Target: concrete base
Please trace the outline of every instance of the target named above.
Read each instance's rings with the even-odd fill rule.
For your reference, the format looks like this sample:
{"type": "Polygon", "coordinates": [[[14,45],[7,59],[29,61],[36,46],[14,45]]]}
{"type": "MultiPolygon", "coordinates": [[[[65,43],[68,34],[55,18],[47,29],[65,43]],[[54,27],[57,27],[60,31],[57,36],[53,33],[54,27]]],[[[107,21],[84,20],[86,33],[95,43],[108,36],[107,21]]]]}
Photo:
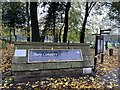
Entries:
{"type": "Polygon", "coordinates": [[[56,70],[48,70],[34,71],[30,71],[18,72],[14,72],[14,81],[20,81],[18,82],[27,81],[31,81],[40,80],[44,78],[53,78],[68,77],[78,77],[83,76],[83,68],[77,68],[73,69],[64,69],[58,70],[60,69],[56,70]]]}

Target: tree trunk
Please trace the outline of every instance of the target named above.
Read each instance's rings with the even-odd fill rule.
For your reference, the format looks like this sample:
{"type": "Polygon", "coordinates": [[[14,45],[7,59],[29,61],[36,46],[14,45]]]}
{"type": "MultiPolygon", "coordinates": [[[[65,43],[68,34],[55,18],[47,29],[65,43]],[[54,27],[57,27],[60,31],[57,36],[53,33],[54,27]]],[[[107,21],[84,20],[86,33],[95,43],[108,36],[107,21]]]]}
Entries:
{"type": "Polygon", "coordinates": [[[59,36],[59,40],[58,38],[60,44],[61,42],[61,33],[62,29],[60,29],[59,36]]]}
{"type": "Polygon", "coordinates": [[[27,20],[27,41],[30,41],[30,27],[29,20],[30,22],[29,13],[29,2],[26,2],[26,8],[27,20]]]}
{"type": "Polygon", "coordinates": [[[45,39],[46,29],[44,29],[40,38],[40,42],[44,42],[45,39]]]}
{"type": "Polygon", "coordinates": [[[17,37],[15,31],[15,27],[13,27],[13,34],[15,38],[15,41],[17,41],[17,37]]]}
{"type": "Polygon", "coordinates": [[[61,43],[61,38],[62,28],[64,27],[64,23],[60,29],[59,36],[58,41],[59,39],[59,43],[61,43]]]}
{"type": "Polygon", "coordinates": [[[88,2],[86,2],[86,3],[85,16],[82,27],[82,31],[80,33],[80,43],[84,43],[85,35],[85,31],[87,20],[88,15],[89,16],[88,10],[89,12],[88,2]]]}
{"type": "Polygon", "coordinates": [[[37,2],[30,2],[30,10],[31,20],[32,34],[32,41],[37,42],[41,41],[40,40],[39,29],[38,25],[37,12],[37,2]]]}
{"type": "Polygon", "coordinates": [[[11,34],[12,30],[11,26],[10,29],[10,33],[9,31],[10,39],[9,43],[11,44],[12,40],[11,34]]]}
{"type": "Polygon", "coordinates": [[[65,24],[63,37],[63,42],[66,43],[67,42],[67,38],[68,28],[68,14],[71,4],[71,2],[67,2],[65,13],[65,24]]]}
{"type": "Polygon", "coordinates": [[[17,38],[17,37],[15,33],[15,18],[13,16],[10,20],[10,35],[13,29],[13,34],[16,42],[17,38]]]}

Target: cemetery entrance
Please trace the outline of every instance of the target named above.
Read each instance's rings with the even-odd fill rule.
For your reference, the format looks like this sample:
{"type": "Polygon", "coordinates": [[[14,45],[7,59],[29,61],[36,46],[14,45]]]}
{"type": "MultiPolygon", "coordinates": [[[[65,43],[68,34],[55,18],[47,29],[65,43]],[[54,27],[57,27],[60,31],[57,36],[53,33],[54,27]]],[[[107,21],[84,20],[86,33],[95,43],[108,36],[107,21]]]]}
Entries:
{"type": "Polygon", "coordinates": [[[14,74],[14,79],[15,81],[28,80],[40,80],[41,78],[48,77],[58,77],[79,76],[83,74],[91,74],[94,67],[94,62],[91,54],[89,48],[89,44],[71,43],[43,43],[33,42],[31,43],[15,43],[14,53],[12,65],[12,71],[14,74]]]}

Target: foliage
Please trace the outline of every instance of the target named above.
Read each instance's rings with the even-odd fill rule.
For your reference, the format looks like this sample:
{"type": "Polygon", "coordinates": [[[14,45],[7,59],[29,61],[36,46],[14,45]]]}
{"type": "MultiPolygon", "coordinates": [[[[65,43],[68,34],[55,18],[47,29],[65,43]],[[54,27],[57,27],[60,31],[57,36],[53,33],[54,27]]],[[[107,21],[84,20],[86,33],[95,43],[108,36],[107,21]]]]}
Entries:
{"type": "MultiPolygon", "coordinates": [[[[9,32],[10,36],[11,36],[11,34],[12,30],[13,30],[13,34],[15,38],[15,42],[17,39],[17,37],[15,32],[16,28],[17,27],[21,27],[25,26],[26,18],[25,10],[25,6],[24,3],[18,2],[3,2],[2,7],[2,20],[4,25],[9,27],[10,29],[9,30],[10,34],[9,32]]],[[[11,37],[10,38],[10,43],[11,41],[11,37]]]]}
{"type": "MultiPolygon", "coordinates": [[[[81,33],[81,37],[90,36],[85,34],[87,34],[87,32],[90,32],[92,35],[91,31],[92,32],[99,34],[100,27],[102,29],[107,29],[112,27],[110,19],[116,21],[114,25],[115,25],[118,27],[119,27],[120,15],[119,16],[120,7],[119,9],[120,2],[110,2],[108,6],[108,2],[100,2],[95,5],[97,3],[92,2],[88,2],[88,4],[85,3],[87,2],[71,2],[71,7],[69,12],[69,16],[68,21],[69,19],[68,26],[68,37],[66,36],[64,37],[68,38],[68,39],[76,42],[78,39],[78,35],[80,38],[80,32],[82,32],[84,28],[85,33],[81,33]],[[85,20],[85,14],[88,10],[87,20],[85,20]],[[109,11],[110,20],[109,18],[107,14],[108,14],[109,11]],[[89,31],[85,30],[89,29],[89,31]],[[106,3],[106,7],[105,5],[106,3]],[[87,4],[87,8],[86,6],[87,4]],[[110,8],[110,12],[109,10],[110,8]],[[84,26],[83,24],[84,22],[84,26]]],[[[43,18],[39,20],[39,27],[40,36],[45,36],[50,34],[51,35],[55,38],[55,36],[59,35],[59,39],[57,40],[61,40],[60,39],[64,33],[63,30],[64,27],[65,29],[65,12],[67,4],[67,2],[40,2],[40,5],[36,8],[39,10],[38,8],[43,8],[42,14],[41,12],[39,16],[39,17],[43,16],[43,18]]],[[[11,3],[7,2],[3,2],[2,13],[3,13],[2,17],[3,20],[3,24],[9,26],[13,25],[16,27],[22,27],[22,30],[27,28],[23,28],[27,24],[26,20],[29,16],[30,15],[26,16],[26,7],[25,3],[15,2],[13,3],[12,1],[11,3]]],[[[6,34],[10,34],[9,31],[12,30],[8,27],[4,26],[3,32],[4,30],[4,35],[6,34]],[[8,28],[10,29],[7,29],[8,28]]],[[[30,8],[28,6],[28,13],[30,8]]],[[[29,34],[30,31],[27,29],[29,34]]],[[[86,41],[85,37],[84,40],[86,41]]],[[[34,25],[35,27],[35,22],[34,25]]],[[[38,5],[38,3],[36,4],[38,5]]],[[[38,10],[37,12],[39,12],[38,10]]],[[[34,31],[33,33],[35,33],[34,31]]],[[[30,27],[29,28],[30,30],[30,27]]]]}
{"type": "Polygon", "coordinates": [[[118,2],[112,2],[111,7],[109,14],[111,20],[114,20],[119,24],[115,26],[119,27],[120,21],[120,1],[118,2]]]}
{"type": "Polygon", "coordinates": [[[85,36],[85,43],[87,43],[91,44],[95,42],[95,38],[92,34],[92,30],[90,29],[86,29],[85,36]]]}
{"type": "MultiPolygon", "coordinates": [[[[88,36],[86,35],[87,33],[86,32],[92,32],[93,27],[91,28],[90,29],[91,26],[90,25],[94,26],[93,25],[91,22],[93,21],[88,18],[92,18],[92,20],[95,16],[96,15],[92,16],[91,17],[91,13],[93,13],[93,9],[96,8],[99,8],[97,6],[98,4],[98,2],[96,6],[95,4],[97,3],[93,2],[74,2],[72,5],[70,12],[69,23],[69,28],[75,31],[76,32],[77,30],[77,33],[80,33],[76,35],[79,35],[80,38],[79,39],[81,38],[82,39],[81,42],[85,40],[86,42],[85,38],[86,40],[85,36],[88,36]],[[89,27],[90,30],[86,31],[89,27]],[[79,34],[81,33],[81,35],[79,34]]],[[[96,26],[96,25],[94,22],[95,26],[96,26]]],[[[91,34],[93,33],[89,33],[91,34]]],[[[98,16],[98,13],[97,14],[98,16]]]]}
{"type": "Polygon", "coordinates": [[[56,19],[55,17],[56,20],[55,21],[56,23],[61,22],[59,21],[63,18],[61,14],[65,13],[64,12],[64,8],[65,4],[64,2],[51,2],[50,4],[49,2],[49,7],[47,16],[46,17],[46,23],[44,24],[46,24],[45,28],[52,29],[54,21],[53,22],[54,16],[55,14],[56,19]]]}
{"type": "Polygon", "coordinates": [[[4,2],[2,6],[2,20],[5,25],[9,26],[13,26],[14,23],[14,26],[24,26],[26,19],[25,7],[25,3],[19,2],[4,2]]]}
{"type": "Polygon", "coordinates": [[[82,18],[82,14],[81,7],[80,7],[77,5],[80,4],[75,2],[71,4],[71,7],[69,15],[69,27],[68,36],[68,40],[72,42],[79,42],[79,34],[81,30],[82,20],[83,22],[82,18]]]}
{"type": "Polygon", "coordinates": [[[70,29],[70,31],[68,33],[68,40],[73,43],[79,42],[79,31],[70,29]]]}
{"type": "Polygon", "coordinates": [[[72,4],[70,11],[69,18],[69,28],[75,30],[79,30],[79,32],[81,28],[80,27],[82,23],[81,16],[82,16],[81,13],[80,9],[76,4],[72,4]]]}
{"type": "Polygon", "coordinates": [[[45,18],[45,22],[44,29],[42,33],[42,35],[43,37],[48,34],[49,31],[53,32],[51,33],[55,39],[56,32],[55,34],[57,28],[60,28],[61,24],[62,22],[63,24],[63,17],[65,6],[66,3],[64,2],[51,2],[49,3],[43,3],[43,4],[42,8],[44,5],[44,7],[48,5],[49,5],[46,17],[45,18]]]}
{"type": "Polygon", "coordinates": [[[4,35],[5,36],[9,34],[9,28],[8,27],[3,25],[1,31],[0,31],[2,34],[1,35],[1,39],[4,35]]]}

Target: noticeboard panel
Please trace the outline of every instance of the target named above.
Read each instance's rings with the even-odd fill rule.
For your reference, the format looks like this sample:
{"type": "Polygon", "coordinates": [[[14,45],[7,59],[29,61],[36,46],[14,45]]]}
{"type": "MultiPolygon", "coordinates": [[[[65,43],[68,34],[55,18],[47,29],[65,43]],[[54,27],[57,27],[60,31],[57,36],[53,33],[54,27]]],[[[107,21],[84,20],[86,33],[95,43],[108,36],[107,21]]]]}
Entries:
{"type": "Polygon", "coordinates": [[[97,51],[98,55],[99,53],[103,53],[104,49],[104,37],[102,36],[98,36],[97,47],[97,51]]]}

